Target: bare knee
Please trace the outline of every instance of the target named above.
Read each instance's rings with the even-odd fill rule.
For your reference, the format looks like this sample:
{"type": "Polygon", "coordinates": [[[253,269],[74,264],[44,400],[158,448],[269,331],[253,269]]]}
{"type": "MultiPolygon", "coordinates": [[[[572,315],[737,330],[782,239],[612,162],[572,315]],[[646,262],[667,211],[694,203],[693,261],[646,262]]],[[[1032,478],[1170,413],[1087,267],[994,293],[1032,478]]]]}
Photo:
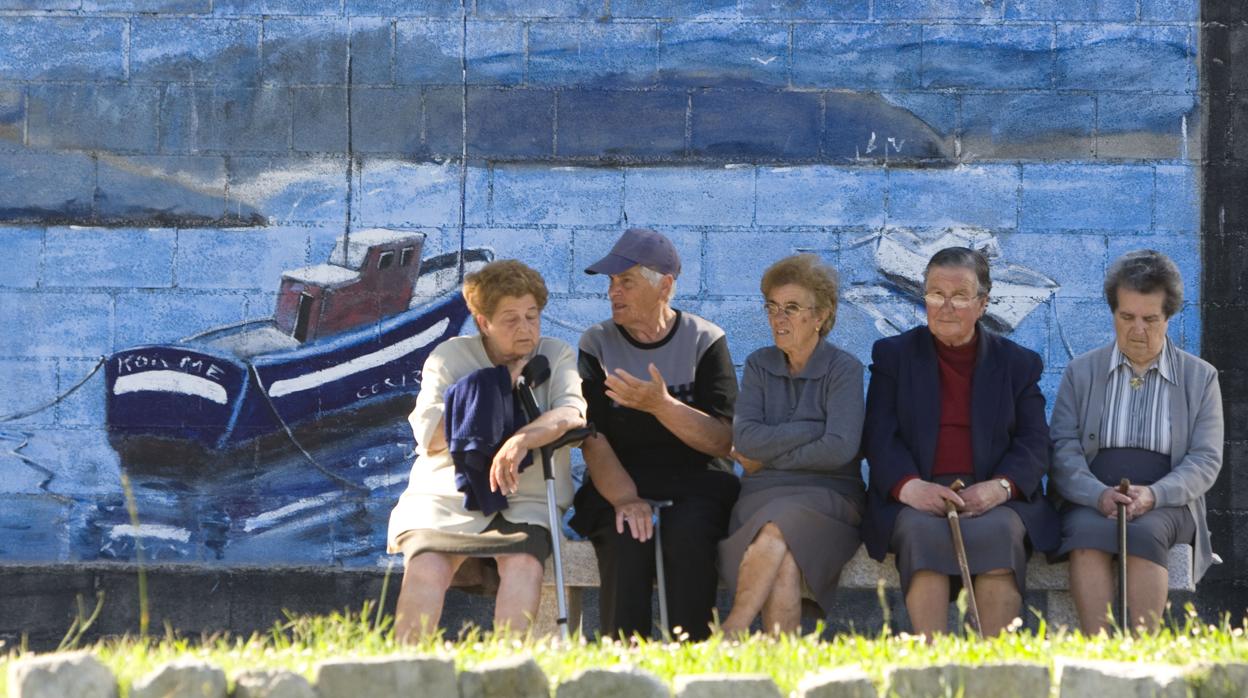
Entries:
{"type": "Polygon", "coordinates": [[[1088,563],[1089,564],[1108,564],[1110,561],[1110,555],[1103,551],[1095,549],[1073,549],[1070,553],[1070,559],[1072,564],[1088,563]]]}
{"type": "Polygon", "coordinates": [[[762,526],[757,534],[756,539],[784,541],[784,536],[782,530],[773,522],[769,521],[762,526]]]}
{"type": "Polygon", "coordinates": [[[445,592],[452,582],[457,565],[446,555],[439,553],[422,553],[411,558],[406,565],[403,581],[404,586],[411,584],[426,588],[435,588],[445,592]]]}
{"type": "Polygon", "coordinates": [[[986,571],[976,575],[974,581],[977,588],[983,585],[987,585],[992,588],[1003,590],[1007,588],[1012,591],[1017,591],[1017,585],[1013,570],[1008,568],[999,568],[986,571]]]}
{"type": "Polygon", "coordinates": [[[931,570],[917,570],[912,573],[910,587],[917,585],[928,587],[926,586],[948,585],[949,576],[942,573],[931,570]]]}
{"type": "Polygon", "coordinates": [[[907,604],[912,599],[925,599],[929,597],[945,600],[939,603],[947,603],[947,598],[949,587],[949,577],[945,574],[929,570],[916,570],[912,575],[909,586],[906,590],[907,604]]]}
{"type": "Polygon", "coordinates": [[[757,547],[764,550],[775,551],[787,550],[787,543],[780,528],[772,522],[767,522],[759,531],[750,547],[757,547]]]}
{"type": "Polygon", "coordinates": [[[511,580],[522,583],[527,583],[537,586],[541,583],[544,573],[544,564],[532,555],[520,553],[496,556],[500,579],[511,580]]]}
{"type": "Polygon", "coordinates": [[[791,552],[786,552],[778,571],[779,579],[785,581],[796,580],[800,580],[800,571],[795,559],[791,552]]]}
{"type": "Polygon", "coordinates": [[[1143,557],[1128,555],[1127,562],[1129,569],[1143,573],[1147,573],[1156,575],[1165,574],[1168,576],[1168,568],[1153,561],[1143,557]]]}

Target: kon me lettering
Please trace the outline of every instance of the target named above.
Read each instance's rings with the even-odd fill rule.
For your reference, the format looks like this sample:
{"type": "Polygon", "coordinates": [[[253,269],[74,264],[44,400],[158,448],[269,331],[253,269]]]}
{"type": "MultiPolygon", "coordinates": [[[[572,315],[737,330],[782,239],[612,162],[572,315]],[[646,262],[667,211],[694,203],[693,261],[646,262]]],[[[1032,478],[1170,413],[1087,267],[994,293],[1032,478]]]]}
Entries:
{"type": "Polygon", "coordinates": [[[215,364],[198,357],[187,355],[179,357],[168,357],[157,354],[131,353],[116,358],[118,375],[155,370],[174,370],[189,374],[204,377],[220,383],[225,374],[223,370],[215,364]]]}

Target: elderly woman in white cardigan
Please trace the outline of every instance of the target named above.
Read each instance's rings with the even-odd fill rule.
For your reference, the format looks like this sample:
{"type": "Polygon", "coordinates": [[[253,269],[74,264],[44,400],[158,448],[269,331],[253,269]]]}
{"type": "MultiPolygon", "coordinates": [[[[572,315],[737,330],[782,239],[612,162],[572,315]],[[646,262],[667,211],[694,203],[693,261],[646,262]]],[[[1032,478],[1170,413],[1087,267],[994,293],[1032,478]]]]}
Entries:
{"type": "MultiPolygon", "coordinates": [[[[544,562],[552,550],[542,466],[523,468],[525,455],[554,441],[570,429],[583,426],[585,410],[574,353],[563,341],[541,335],[541,314],[549,295],[540,274],[517,260],[498,260],[465,277],[462,292],[481,334],[448,339],[433,350],[424,364],[421,389],[409,419],[418,443],[408,486],[390,515],[387,552],[404,554],[405,569],[396,611],[396,636],[402,641],[415,641],[436,632],[446,591],[455,581],[481,580],[488,589],[497,578],[495,629],[524,633],[538,610],[544,562]],[[448,437],[458,421],[466,422],[471,436],[480,441],[488,429],[472,422],[494,423],[480,411],[458,420],[451,412],[449,388],[485,369],[508,393],[499,403],[508,401],[517,378],[536,353],[550,361],[552,376],[533,391],[542,415],[496,445],[488,460],[488,479],[463,483],[454,453],[463,450],[448,437]]],[[[573,499],[568,448],[560,448],[552,456],[557,505],[566,509],[573,499]]]]}
{"type": "Polygon", "coordinates": [[[1168,322],[1182,306],[1182,279],[1172,260],[1150,249],[1127,253],[1111,265],[1103,289],[1113,316],[1116,341],[1075,358],[1066,369],[1052,415],[1051,433],[1055,449],[1051,482],[1062,499],[1062,543],[1056,557],[1070,556],[1071,587],[1082,630],[1092,635],[1108,628],[1115,586],[1113,558],[1117,553],[1117,504],[1124,503],[1127,519],[1127,564],[1129,625],[1156,629],[1165,606],[1168,586],[1168,548],[1181,543],[1193,544],[1196,580],[1210,567],[1212,556],[1204,496],[1216,479],[1222,463],[1223,419],[1217,371],[1210,364],[1174,346],[1167,337],[1168,322]],[[1123,477],[1132,481],[1128,494],[1120,494],[1113,486],[1123,477]]]}

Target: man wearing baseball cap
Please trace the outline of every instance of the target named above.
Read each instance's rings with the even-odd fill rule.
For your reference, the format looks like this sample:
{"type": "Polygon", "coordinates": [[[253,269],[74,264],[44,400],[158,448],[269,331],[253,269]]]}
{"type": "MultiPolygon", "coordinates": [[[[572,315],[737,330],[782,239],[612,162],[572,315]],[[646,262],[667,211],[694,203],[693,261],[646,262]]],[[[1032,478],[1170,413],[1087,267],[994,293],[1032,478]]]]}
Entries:
{"type": "Polygon", "coordinates": [[[671,628],[680,627],[693,641],[707,637],[717,594],[716,545],[723,536],[740,486],[727,460],[732,441],[731,422],[737,391],[736,377],[723,330],[702,318],[670,307],[682,265],[672,241],[652,229],[627,229],[607,255],[585,269],[586,273],[608,275],[612,318],[588,328],[580,340],[579,367],[590,420],[600,432],[582,446],[590,477],[577,494],[571,526],[594,542],[601,577],[600,626],[604,636],[650,635],[655,564],[652,513],[646,500],[672,500],[661,516],[663,554],[671,628]]]}

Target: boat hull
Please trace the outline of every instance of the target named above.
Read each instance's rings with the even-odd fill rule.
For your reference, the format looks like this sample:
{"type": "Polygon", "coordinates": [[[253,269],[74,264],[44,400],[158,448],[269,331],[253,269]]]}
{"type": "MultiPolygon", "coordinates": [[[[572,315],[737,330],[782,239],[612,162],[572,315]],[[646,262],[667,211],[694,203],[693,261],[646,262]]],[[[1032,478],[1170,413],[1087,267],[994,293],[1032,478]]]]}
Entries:
{"type": "Polygon", "coordinates": [[[418,393],[423,363],[433,348],[446,339],[458,335],[470,315],[460,294],[448,294],[440,299],[373,324],[297,348],[243,358],[199,341],[137,347],[110,355],[106,370],[107,424],[114,442],[146,443],[152,439],[191,443],[209,451],[228,449],[257,438],[334,415],[339,416],[418,393]]]}
{"type": "Polygon", "coordinates": [[[213,447],[227,440],[230,429],[248,388],[249,378],[246,364],[237,358],[209,348],[175,344],[141,346],[117,352],[108,358],[105,368],[106,386],[106,421],[112,437],[124,439],[153,436],[194,442],[213,447]]]}

